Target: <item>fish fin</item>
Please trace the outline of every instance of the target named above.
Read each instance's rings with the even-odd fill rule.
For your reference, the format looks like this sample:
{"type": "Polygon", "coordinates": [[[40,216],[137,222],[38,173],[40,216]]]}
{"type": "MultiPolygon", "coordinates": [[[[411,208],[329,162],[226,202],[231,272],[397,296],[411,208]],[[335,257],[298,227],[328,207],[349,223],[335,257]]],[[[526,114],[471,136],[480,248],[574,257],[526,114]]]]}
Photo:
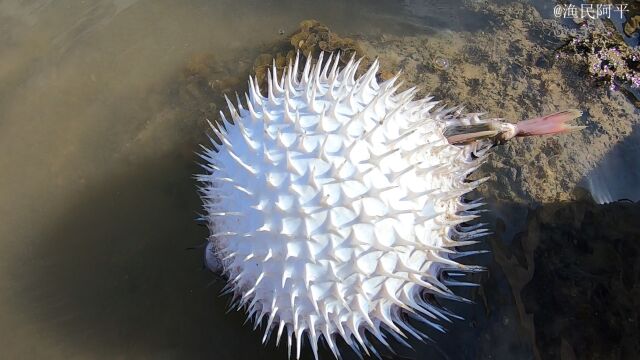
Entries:
{"type": "Polygon", "coordinates": [[[527,120],[521,121],[516,124],[516,136],[520,137],[529,136],[555,134],[584,129],[584,126],[577,126],[569,125],[566,123],[578,117],[582,116],[582,112],[575,109],[571,109],[552,114],[527,120]]]}

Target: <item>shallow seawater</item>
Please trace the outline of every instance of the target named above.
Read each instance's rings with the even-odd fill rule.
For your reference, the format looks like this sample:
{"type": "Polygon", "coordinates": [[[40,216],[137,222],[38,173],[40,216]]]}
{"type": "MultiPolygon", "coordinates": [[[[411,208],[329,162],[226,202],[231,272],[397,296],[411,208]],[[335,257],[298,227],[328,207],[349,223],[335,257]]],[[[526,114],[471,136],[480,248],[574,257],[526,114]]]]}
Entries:
{"type": "MultiPolygon", "coordinates": [[[[188,75],[210,71],[210,61],[227,65],[214,70],[218,81],[248,77],[255,57],[275,42],[281,41],[305,19],[317,19],[337,33],[360,39],[449,36],[455,39],[488,31],[501,20],[483,10],[488,1],[257,1],[239,0],[147,1],[143,0],[75,1],[3,0],[0,7],[0,357],[13,359],[210,358],[217,359],[286,358],[286,346],[261,345],[261,333],[254,332],[242,312],[227,312],[228,298],[219,296],[221,285],[202,265],[202,246],[208,231],[195,221],[200,205],[192,175],[198,171],[196,155],[210,116],[218,110],[225,86],[215,82],[204,93],[188,75]]],[[[467,320],[454,320],[447,334],[430,333],[435,343],[415,343],[415,351],[401,348],[395,358],[481,359],[590,358],[585,347],[606,358],[623,358],[639,348],[637,328],[640,261],[640,229],[632,220],[639,215],[638,203],[624,202],[598,206],[584,193],[577,200],[540,203],[486,199],[492,212],[486,218],[495,232],[482,247],[493,252],[470,260],[487,266],[489,271],[476,279],[482,287],[464,291],[476,304],[448,304],[467,320]]],[[[637,129],[592,166],[585,179],[597,200],[615,201],[626,197],[638,202],[637,129]]],[[[553,4],[536,0],[533,5],[544,19],[553,17],[553,4]]],[[[411,48],[393,56],[411,58],[411,48]]],[[[588,134],[604,130],[590,123],[588,134]]]]}

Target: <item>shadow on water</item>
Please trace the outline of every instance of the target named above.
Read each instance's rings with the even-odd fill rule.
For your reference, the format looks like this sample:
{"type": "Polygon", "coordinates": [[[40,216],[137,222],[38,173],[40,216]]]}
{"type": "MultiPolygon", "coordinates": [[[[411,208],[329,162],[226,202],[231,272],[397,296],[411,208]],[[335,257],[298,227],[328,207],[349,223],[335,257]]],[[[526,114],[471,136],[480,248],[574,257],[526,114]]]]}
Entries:
{"type": "MultiPolygon", "coordinates": [[[[433,334],[443,356],[433,358],[458,359],[630,359],[640,352],[640,336],[638,332],[640,279],[640,202],[621,201],[603,205],[596,204],[585,191],[578,190],[578,200],[532,206],[515,203],[490,204],[492,212],[483,219],[495,233],[480,247],[491,250],[491,254],[468,259],[468,263],[481,263],[489,269],[479,279],[480,289],[465,292],[476,304],[451,304],[455,311],[466,319],[450,325],[447,334],[433,334]]],[[[426,345],[418,347],[416,359],[431,352],[426,345]]]]}
{"type": "Polygon", "coordinates": [[[597,167],[584,177],[583,182],[598,203],[606,203],[622,199],[628,199],[632,201],[640,201],[640,165],[640,127],[635,127],[630,135],[613,147],[599,163],[597,167]]]}
{"type": "Polygon", "coordinates": [[[595,204],[585,193],[584,199],[568,204],[547,204],[528,215],[528,228],[516,236],[515,244],[519,244],[526,261],[521,263],[524,267],[536,269],[531,280],[521,292],[526,312],[533,315],[536,343],[541,358],[584,359],[633,359],[640,351],[640,335],[638,329],[640,301],[638,296],[640,289],[640,202],[633,203],[626,201],[602,205],[595,204]]]}
{"type": "Polygon", "coordinates": [[[24,285],[21,293],[15,294],[22,311],[35,318],[58,343],[82,356],[109,358],[117,356],[136,357],[246,359],[269,357],[281,359],[286,356],[282,350],[264,352],[257,336],[247,326],[243,327],[244,315],[236,312],[225,314],[227,299],[218,297],[220,286],[206,286],[213,279],[202,267],[202,252],[184,250],[188,247],[201,244],[207,235],[206,229],[197,225],[193,218],[200,205],[191,176],[196,171],[192,159],[174,158],[148,163],[96,184],[86,192],[86,196],[58,218],[56,227],[43,231],[44,240],[33,256],[44,262],[26,270],[22,269],[24,285]]]}

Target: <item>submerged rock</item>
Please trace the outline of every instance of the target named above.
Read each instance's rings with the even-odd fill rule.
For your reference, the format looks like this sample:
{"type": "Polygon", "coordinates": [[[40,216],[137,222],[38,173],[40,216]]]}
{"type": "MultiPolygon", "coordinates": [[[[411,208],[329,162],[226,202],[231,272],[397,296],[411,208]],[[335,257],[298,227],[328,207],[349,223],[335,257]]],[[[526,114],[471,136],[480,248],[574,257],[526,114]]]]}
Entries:
{"type": "MultiPolygon", "coordinates": [[[[269,51],[265,51],[257,57],[254,63],[253,68],[258,84],[262,89],[266,89],[266,76],[267,70],[271,67],[274,59],[279,76],[281,76],[284,69],[290,61],[294,59],[298,51],[303,57],[303,61],[307,57],[318,58],[320,52],[340,52],[341,56],[341,64],[343,65],[354,55],[360,57],[365,54],[358,41],[354,39],[346,37],[341,37],[333,32],[325,25],[316,20],[311,19],[301,21],[298,28],[289,36],[285,39],[274,42],[270,47],[269,51]]],[[[365,58],[363,65],[368,66],[371,62],[365,58]]]]}
{"type": "Polygon", "coordinates": [[[306,56],[310,55],[316,59],[320,51],[331,52],[340,51],[343,65],[354,55],[362,55],[363,51],[357,41],[351,38],[341,37],[334,33],[325,25],[316,20],[305,20],[300,23],[299,28],[290,38],[290,43],[296,50],[300,50],[306,56]]]}

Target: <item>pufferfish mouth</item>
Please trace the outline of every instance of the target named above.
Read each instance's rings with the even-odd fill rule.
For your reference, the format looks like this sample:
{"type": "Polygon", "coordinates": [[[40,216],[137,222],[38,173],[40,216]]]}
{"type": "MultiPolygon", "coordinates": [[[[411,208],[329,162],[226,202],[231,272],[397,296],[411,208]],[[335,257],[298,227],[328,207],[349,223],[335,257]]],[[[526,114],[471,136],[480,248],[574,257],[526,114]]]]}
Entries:
{"type": "Polygon", "coordinates": [[[462,251],[489,233],[480,225],[467,224],[478,216],[482,202],[463,200],[463,196],[485,180],[467,181],[468,176],[483,163],[487,152],[495,143],[482,136],[472,143],[455,146],[447,140],[447,129],[458,126],[460,134],[473,133],[468,126],[492,127],[491,123],[475,114],[463,115],[459,108],[445,109],[430,97],[414,100],[416,88],[399,92],[398,76],[383,82],[377,81],[378,60],[360,77],[355,77],[361,60],[352,60],[339,69],[339,54],[330,54],[326,62],[322,53],[314,66],[310,55],[301,71],[298,56],[278,79],[275,67],[268,75],[268,95],[263,97],[254,78],[250,78],[244,105],[238,98],[236,106],[227,99],[232,123],[221,113],[223,127],[210,126],[215,137],[202,153],[204,173],[197,176],[210,234],[206,260],[211,266],[218,260],[227,281],[225,292],[233,294],[233,307],[245,310],[255,327],[264,326],[263,343],[274,333],[278,344],[285,333],[290,355],[295,340],[296,358],[300,357],[303,337],[307,337],[316,358],[321,337],[335,357],[340,358],[339,338],[357,352],[378,354],[371,339],[391,349],[390,338],[407,345],[407,335],[422,339],[427,337],[406,321],[410,317],[443,332],[442,323],[457,317],[437,303],[440,298],[466,301],[449,288],[474,284],[454,280],[484,268],[458,263],[458,258],[484,251],[462,251]]]}

